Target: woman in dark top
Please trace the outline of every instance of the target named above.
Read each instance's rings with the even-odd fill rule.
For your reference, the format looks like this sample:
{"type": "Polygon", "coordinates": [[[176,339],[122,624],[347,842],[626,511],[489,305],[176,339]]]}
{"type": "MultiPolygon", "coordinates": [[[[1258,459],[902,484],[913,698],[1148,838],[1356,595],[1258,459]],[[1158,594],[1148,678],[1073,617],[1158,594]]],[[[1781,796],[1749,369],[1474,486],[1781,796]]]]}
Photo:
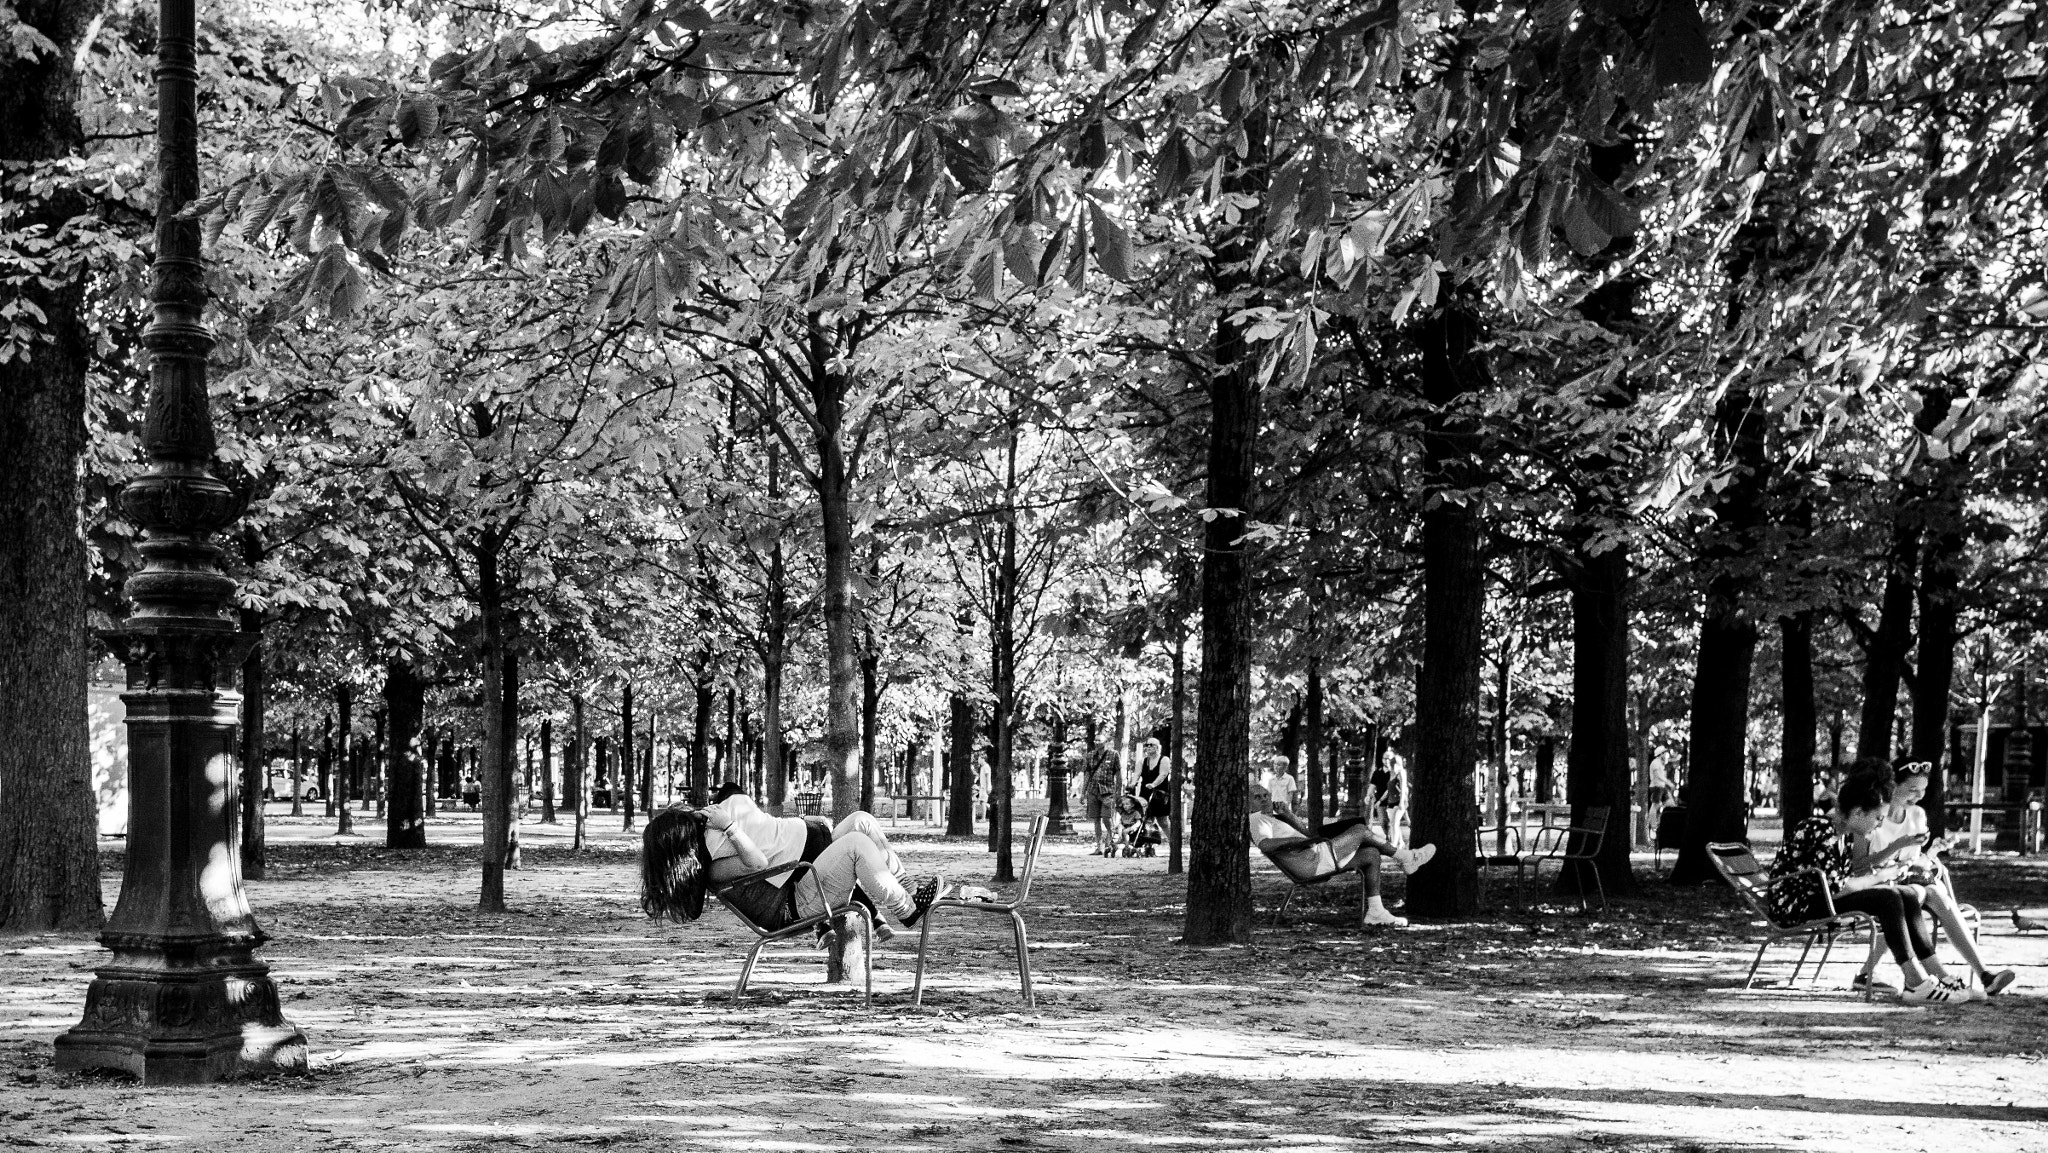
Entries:
{"type": "Polygon", "coordinates": [[[1770,909],[1776,918],[1789,924],[1827,917],[1829,896],[1836,912],[1865,912],[1874,918],[1903,977],[1901,1000],[1910,1003],[1954,1003],[1982,998],[1982,992],[1944,972],[1923,921],[1920,891],[1882,884],[1869,873],[1852,875],[1849,838],[1867,836],[1880,820],[1888,799],[1885,781],[1872,774],[1858,774],[1845,781],[1832,810],[1801,823],[1791,831],[1771,866],[1770,909]]]}
{"type": "Polygon", "coordinates": [[[1143,744],[1136,786],[1136,791],[1143,804],[1146,817],[1153,820],[1164,820],[1170,813],[1170,766],[1163,758],[1161,739],[1156,735],[1147,738],[1143,744]]]}

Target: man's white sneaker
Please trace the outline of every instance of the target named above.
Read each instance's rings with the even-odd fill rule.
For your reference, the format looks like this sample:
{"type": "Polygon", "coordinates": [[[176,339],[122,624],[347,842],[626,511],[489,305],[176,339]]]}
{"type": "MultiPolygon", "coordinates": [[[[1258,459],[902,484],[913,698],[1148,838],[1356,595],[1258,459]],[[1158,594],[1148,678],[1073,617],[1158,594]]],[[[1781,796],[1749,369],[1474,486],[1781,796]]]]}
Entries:
{"type": "Polygon", "coordinates": [[[1398,916],[1383,908],[1368,910],[1363,919],[1363,924],[1367,926],[1375,926],[1399,928],[1408,926],[1409,921],[1404,917],[1398,916]]]}
{"type": "Polygon", "coordinates": [[[1425,844],[1419,848],[1397,849],[1393,855],[1396,863],[1402,870],[1405,875],[1411,875],[1434,857],[1437,848],[1432,844],[1425,844]]]}

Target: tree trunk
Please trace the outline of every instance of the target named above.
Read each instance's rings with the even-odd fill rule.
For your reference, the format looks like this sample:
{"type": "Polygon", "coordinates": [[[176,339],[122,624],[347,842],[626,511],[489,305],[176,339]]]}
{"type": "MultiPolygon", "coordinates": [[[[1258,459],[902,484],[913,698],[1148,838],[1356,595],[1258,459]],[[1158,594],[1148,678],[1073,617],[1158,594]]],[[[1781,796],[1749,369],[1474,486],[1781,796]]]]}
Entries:
{"type": "Polygon", "coordinates": [[[1961,507],[1950,503],[1943,518],[1931,522],[1934,526],[1923,557],[1918,602],[1920,625],[1913,696],[1912,759],[1931,765],[1926,796],[1922,802],[1932,835],[1939,837],[1946,831],[1945,786],[1950,706],[1957,638],[1959,572],[1964,563],[1962,534],[1953,527],[1961,522],[1961,507]]]}
{"type": "Polygon", "coordinates": [[[1717,442],[1734,462],[1735,474],[1721,492],[1716,507],[1716,534],[1706,550],[1715,570],[1708,583],[1691,699],[1684,836],[1671,875],[1672,884],[1699,884],[1717,878],[1705,848],[1708,843],[1746,840],[1745,801],[1746,739],[1749,697],[1757,628],[1745,605],[1751,582],[1740,562],[1751,553],[1762,518],[1761,502],[1765,414],[1761,395],[1734,387],[1723,400],[1717,416],[1717,442]]]}
{"type": "Polygon", "coordinates": [[[635,748],[635,725],[632,684],[628,682],[622,688],[622,725],[620,763],[616,784],[617,791],[623,794],[624,804],[623,830],[630,832],[634,828],[635,784],[638,765],[635,748]]]}
{"type": "Polygon", "coordinates": [[[507,819],[510,807],[507,795],[510,779],[505,720],[509,628],[499,572],[502,538],[496,530],[484,530],[473,552],[478,566],[478,608],[482,617],[480,647],[483,748],[478,774],[482,793],[483,831],[480,858],[482,873],[478,911],[499,914],[506,911],[505,873],[511,842],[507,819]]]}
{"type": "Polygon", "coordinates": [[[1308,803],[1308,823],[1311,828],[1320,828],[1324,818],[1324,693],[1320,653],[1311,653],[1308,664],[1305,710],[1305,729],[1307,778],[1304,785],[1308,803]]]}
{"type": "MultiPolygon", "coordinates": [[[[765,796],[768,812],[781,815],[785,808],[787,775],[783,765],[781,713],[784,669],[783,634],[779,628],[774,630],[768,653],[763,662],[763,684],[762,731],[759,744],[761,756],[761,787],[755,795],[765,796]]],[[[779,562],[779,545],[774,558],[779,562]]]]}
{"type": "Polygon", "coordinates": [[[829,351],[814,316],[810,328],[811,369],[809,376],[816,420],[818,461],[817,486],[821,512],[824,561],[823,609],[827,655],[826,734],[825,768],[829,782],[833,820],[843,819],[861,807],[861,687],[858,606],[853,584],[854,560],[853,523],[851,503],[853,480],[841,441],[846,378],[828,367],[829,351]]]}
{"type": "Polygon", "coordinates": [[[1462,495],[1478,483],[1474,418],[1457,410],[1467,395],[1487,387],[1487,371],[1475,348],[1481,332],[1466,303],[1446,300],[1416,331],[1422,350],[1422,391],[1431,409],[1424,435],[1424,477],[1430,491],[1423,514],[1424,652],[1417,679],[1415,721],[1419,734],[1409,789],[1411,843],[1436,845],[1436,858],[1408,881],[1409,915],[1443,917],[1467,914],[1477,907],[1474,782],[1478,738],[1484,575],[1479,519],[1473,504],[1462,495]]]}
{"type": "Polygon", "coordinates": [[[325,815],[331,817],[336,813],[333,789],[335,757],[334,730],[332,719],[323,717],[322,747],[319,754],[317,768],[319,788],[325,807],[325,815]]]}
{"type": "MultiPolygon", "coordinates": [[[[1608,806],[1610,820],[1595,864],[1606,893],[1613,897],[1634,894],[1635,880],[1630,865],[1630,809],[1632,798],[1627,714],[1630,636],[1628,551],[1619,545],[1593,555],[1581,544],[1570,575],[1573,616],[1573,721],[1567,757],[1567,797],[1572,807],[1574,824],[1583,824],[1588,807],[1608,806]]],[[[1561,874],[1559,890],[1577,893],[1591,887],[1592,878],[1573,876],[1568,883],[1561,874]]]]}
{"type": "Polygon", "coordinates": [[[1894,526],[1879,610],[1878,625],[1867,650],[1863,681],[1863,699],[1857,735],[1856,757],[1890,760],[1893,748],[1893,730],[1898,690],[1912,636],[1913,584],[1920,546],[1920,530],[1901,516],[1894,526]]]}
{"type": "Polygon", "coordinates": [[[374,805],[380,816],[384,808],[386,792],[383,767],[386,748],[386,713],[381,707],[373,711],[373,737],[365,760],[363,809],[367,811],[374,805]]]}
{"type": "Polygon", "coordinates": [[[437,771],[440,738],[434,731],[423,725],[419,754],[419,769],[421,780],[420,796],[424,817],[430,819],[436,816],[439,808],[439,781],[437,771]]]}
{"type": "Polygon", "coordinates": [[[1779,618],[1781,658],[1781,761],[1778,780],[1780,822],[1783,829],[1790,830],[1813,815],[1814,771],[1817,752],[1817,723],[1813,663],[1813,627],[1815,614],[1810,610],[1779,618]]]}
{"type": "MultiPolygon", "coordinates": [[[[1192,827],[1183,943],[1196,946],[1249,942],[1252,910],[1246,819],[1247,780],[1251,767],[1251,677],[1256,636],[1252,543],[1244,538],[1256,499],[1256,469],[1264,346],[1250,340],[1247,313],[1264,301],[1254,262],[1264,234],[1271,161],[1269,111],[1262,103],[1243,115],[1240,151],[1224,172],[1221,191],[1245,204],[1235,225],[1226,224],[1214,241],[1207,271],[1219,309],[1212,344],[1214,367],[1207,379],[1210,417],[1201,574],[1202,640],[1195,768],[1197,783],[1192,827]]],[[[1255,76],[1261,71],[1248,61],[1234,65],[1255,76]]]]}
{"type": "Polygon", "coordinates": [[[554,789],[554,749],[551,717],[543,717],[540,733],[540,785],[542,814],[541,819],[543,823],[557,823],[554,789]]]}
{"type": "Polygon", "coordinates": [[[975,780],[973,748],[976,728],[974,704],[963,694],[957,692],[951,696],[950,715],[950,746],[948,752],[950,787],[947,815],[946,836],[971,836],[974,831],[973,805],[975,780]]]}
{"type": "Polygon", "coordinates": [[[387,808],[387,848],[424,848],[428,844],[424,819],[425,766],[416,752],[425,699],[426,683],[406,658],[396,655],[387,660],[383,697],[389,718],[390,760],[390,796],[387,808]]]}
{"type": "Polygon", "coordinates": [[[580,849],[585,846],[589,805],[588,753],[583,697],[579,694],[572,696],[572,726],[571,751],[564,764],[563,781],[565,800],[571,806],[574,817],[573,824],[572,849],[580,849]]]}
{"type": "Polygon", "coordinates": [[[657,715],[651,713],[647,719],[647,726],[640,748],[641,768],[639,777],[640,807],[642,814],[651,814],[653,806],[655,753],[658,746],[657,715]]]}
{"type": "Polygon", "coordinates": [[[694,687],[695,695],[694,723],[690,756],[689,805],[703,807],[709,803],[710,774],[709,753],[710,731],[715,698],[708,664],[700,671],[694,687]]]}
{"type": "Polygon", "coordinates": [[[879,708],[881,693],[879,673],[879,654],[873,651],[871,636],[869,648],[861,657],[861,738],[860,809],[874,812],[877,786],[877,752],[879,708]]]}
{"type": "MultiPolygon", "coordinates": [[[[250,649],[241,668],[242,694],[239,737],[242,785],[240,861],[244,880],[261,880],[265,877],[266,849],[264,830],[264,795],[268,788],[269,777],[264,755],[265,728],[268,688],[263,645],[260,639],[250,649]]],[[[238,610],[244,632],[261,638],[262,614],[254,610],[238,610]]]]}
{"type": "Polygon", "coordinates": [[[1001,551],[997,561],[991,633],[992,643],[993,742],[989,797],[993,846],[996,858],[994,880],[998,883],[1014,883],[1012,812],[1014,737],[1017,703],[1017,652],[1016,617],[1020,584],[1017,555],[1016,496],[1017,429],[1013,423],[1007,445],[1004,519],[1001,535],[1001,551]]]}
{"type": "Polygon", "coordinates": [[[292,732],[292,784],[291,815],[295,817],[303,815],[304,756],[301,729],[295,721],[292,732]]]}
{"type": "Polygon", "coordinates": [[[353,685],[343,682],[336,687],[337,707],[337,754],[334,796],[335,800],[334,811],[338,819],[336,836],[354,836],[353,819],[348,805],[354,785],[353,742],[352,735],[353,685]]]}
{"type": "Polygon", "coordinates": [[[1186,702],[1185,659],[1185,633],[1181,623],[1177,621],[1174,647],[1172,652],[1171,721],[1171,793],[1169,799],[1169,858],[1167,870],[1169,875],[1182,875],[1184,871],[1184,827],[1187,815],[1184,811],[1183,792],[1186,778],[1185,745],[1186,702]]]}
{"type": "MultiPolygon", "coordinates": [[[[93,339],[83,313],[86,269],[82,262],[52,266],[46,277],[28,276],[6,290],[9,298],[40,312],[32,345],[0,360],[0,605],[0,765],[0,929],[23,932],[98,929],[104,922],[86,705],[89,661],[86,616],[86,554],[79,530],[78,462],[85,446],[86,371],[93,339]]],[[[71,66],[80,40],[101,6],[92,0],[20,0],[13,17],[53,41],[54,50],[0,49],[0,162],[54,161],[76,152],[84,141],[75,108],[80,73],[71,66]]],[[[52,236],[87,206],[73,192],[19,197],[10,186],[5,228],[13,232],[37,228],[52,236]]]]}

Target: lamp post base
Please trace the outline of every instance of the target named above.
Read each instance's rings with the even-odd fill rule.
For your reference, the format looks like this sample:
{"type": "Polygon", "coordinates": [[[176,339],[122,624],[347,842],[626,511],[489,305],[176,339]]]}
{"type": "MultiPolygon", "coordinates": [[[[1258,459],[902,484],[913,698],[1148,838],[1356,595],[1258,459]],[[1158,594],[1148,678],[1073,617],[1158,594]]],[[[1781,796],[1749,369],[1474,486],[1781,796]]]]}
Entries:
{"type": "Polygon", "coordinates": [[[88,990],[82,1021],[55,1041],[55,1067],[61,1071],[107,1070],[126,1073],[147,1085],[195,1085],[275,1073],[304,1074],[309,1066],[305,1036],[282,1016],[277,991],[266,966],[250,957],[253,944],[197,949],[139,951],[108,941],[117,951],[116,962],[99,970],[88,990]]]}

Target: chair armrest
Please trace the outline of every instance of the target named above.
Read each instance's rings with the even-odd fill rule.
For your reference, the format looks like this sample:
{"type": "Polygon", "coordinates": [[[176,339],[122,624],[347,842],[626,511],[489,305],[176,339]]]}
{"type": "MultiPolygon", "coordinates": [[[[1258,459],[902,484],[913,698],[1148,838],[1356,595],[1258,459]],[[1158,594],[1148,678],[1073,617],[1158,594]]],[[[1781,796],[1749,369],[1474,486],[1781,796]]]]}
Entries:
{"type": "Polygon", "coordinates": [[[1485,842],[1490,838],[1498,838],[1503,834],[1513,842],[1513,854],[1520,855],[1523,850],[1521,830],[1515,825],[1499,826],[1485,826],[1475,830],[1475,838],[1483,854],[1485,850],[1485,842]]]}
{"type": "Polygon", "coordinates": [[[1273,853],[1295,849],[1309,847],[1317,843],[1314,839],[1303,837],[1273,839],[1268,843],[1254,842],[1254,847],[1270,857],[1273,853]]]}
{"type": "Polygon", "coordinates": [[[748,873],[716,883],[711,888],[716,893],[743,884],[767,879],[785,873],[793,874],[800,870],[805,870],[811,867],[811,862],[799,860],[748,873]]]}
{"type": "Polygon", "coordinates": [[[1761,887],[1762,893],[1766,896],[1780,885],[1806,875],[1812,875],[1821,878],[1820,890],[1827,915],[1831,919],[1838,915],[1832,896],[1832,887],[1827,881],[1826,876],[1819,868],[1809,866],[1778,877],[1767,879],[1761,887]]]}

